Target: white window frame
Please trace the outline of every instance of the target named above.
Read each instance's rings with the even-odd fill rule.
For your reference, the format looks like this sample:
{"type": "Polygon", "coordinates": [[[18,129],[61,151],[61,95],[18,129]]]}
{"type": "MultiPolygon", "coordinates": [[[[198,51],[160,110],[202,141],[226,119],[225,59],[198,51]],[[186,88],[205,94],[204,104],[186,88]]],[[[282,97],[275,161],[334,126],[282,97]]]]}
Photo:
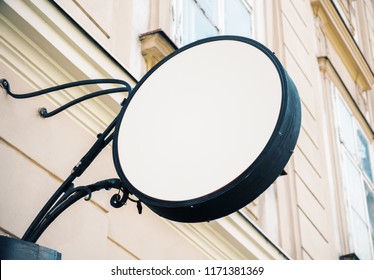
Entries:
{"type": "MultiPolygon", "coordinates": [[[[336,141],[338,148],[339,157],[341,165],[340,167],[343,186],[344,205],[346,210],[346,218],[348,227],[350,251],[356,254],[361,251],[360,250],[354,236],[353,219],[353,207],[352,203],[352,199],[349,194],[350,190],[349,191],[350,186],[348,185],[349,177],[348,179],[349,174],[344,174],[344,166],[347,160],[349,161],[359,170],[362,190],[362,201],[363,205],[356,207],[364,207],[365,211],[365,217],[362,219],[368,229],[368,235],[369,255],[365,258],[374,259],[374,247],[370,230],[372,226],[371,226],[369,218],[369,211],[365,195],[365,188],[364,181],[374,193],[374,182],[368,177],[366,173],[361,167],[356,155],[352,155],[348,148],[344,144],[341,139],[341,135],[339,121],[341,116],[339,111],[338,102],[342,103],[350,114],[354,129],[354,131],[359,130],[365,137],[369,145],[369,155],[371,162],[371,169],[373,176],[374,174],[373,142],[369,141],[358,121],[347,104],[338,88],[331,82],[330,87],[333,100],[335,124],[337,134],[336,141]]],[[[357,138],[355,134],[355,147],[357,147],[357,138]]],[[[362,256],[356,255],[360,258],[362,256]]]]}
{"type": "MultiPolygon", "coordinates": [[[[193,1],[198,7],[197,0],[172,0],[172,5],[171,9],[172,17],[172,24],[171,29],[172,33],[172,37],[177,46],[182,46],[193,41],[184,35],[184,17],[187,15],[184,13],[185,1],[193,1]]],[[[215,26],[218,30],[218,35],[225,35],[224,18],[224,0],[215,0],[218,4],[218,22],[215,26]]],[[[251,17],[251,38],[256,38],[256,33],[254,21],[255,21],[254,14],[254,0],[239,0],[247,10],[251,17]]]]}

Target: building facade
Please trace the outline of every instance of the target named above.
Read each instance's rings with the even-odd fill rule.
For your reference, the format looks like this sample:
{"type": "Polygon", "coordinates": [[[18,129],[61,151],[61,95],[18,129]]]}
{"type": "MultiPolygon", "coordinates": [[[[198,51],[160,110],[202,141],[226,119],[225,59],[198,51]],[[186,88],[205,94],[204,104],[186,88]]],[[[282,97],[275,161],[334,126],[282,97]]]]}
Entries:
{"type": "MultiPolygon", "coordinates": [[[[123,79],[133,87],[148,70],[164,57],[180,47],[201,38],[227,34],[239,35],[255,39],[274,51],[297,86],[302,102],[302,126],[296,149],[285,169],[287,175],[279,177],[260,197],[236,213],[208,223],[187,224],[172,222],[161,218],[145,207],[140,216],[132,203],[117,209],[110,206],[111,191],[95,192],[89,201],[81,200],[69,208],[46,230],[37,243],[61,252],[63,259],[332,259],[347,258],[374,259],[374,21],[374,2],[370,0],[215,0],[113,0],[109,1],[67,0],[0,0],[0,78],[7,78],[14,93],[25,93],[78,80],[105,78],[123,79]]],[[[105,85],[93,85],[22,100],[13,99],[0,88],[0,233],[20,239],[41,208],[95,141],[97,134],[103,132],[119,112],[125,93],[102,96],[79,104],[51,118],[42,119],[37,112],[40,107],[52,109],[90,92],[105,89],[105,85]]],[[[114,168],[111,149],[108,145],[84,174],[75,181],[75,185],[85,185],[108,178],[118,177],[114,168]]]]}

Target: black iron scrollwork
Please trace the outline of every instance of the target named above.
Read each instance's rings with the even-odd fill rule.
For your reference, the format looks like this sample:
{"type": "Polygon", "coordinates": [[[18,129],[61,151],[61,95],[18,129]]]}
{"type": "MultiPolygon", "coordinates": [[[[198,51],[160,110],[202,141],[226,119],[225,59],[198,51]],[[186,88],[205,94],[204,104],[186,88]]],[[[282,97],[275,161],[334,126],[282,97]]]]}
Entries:
{"type": "MultiPolygon", "coordinates": [[[[66,209],[80,199],[91,200],[92,193],[103,189],[108,190],[117,189],[118,193],[114,194],[109,201],[114,208],[119,208],[125,205],[129,201],[136,203],[139,215],[142,213],[142,205],[140,201],[130,197],[130,192],[120,180],[115,178],[103,180],[89,185],[75,187],[73,181],[83,173],[98,155],[113,139],[113,130],[116,124],[118,116],[116,117],[103,133],[97,134],[97,140],[89,150],[74,167],[71,173],[51,197],[44,206],[35,218],[27,230],[22,238],[24,241],[36,242],[41,235],[54,220],[66,209]]],[[[120,92],[127,92],[131,93],[131,87],[127,82],[115,79],[100,79],[79,81],[65,84],[34,92],[23,94],[16,94],[11,92],[9,82],[5,79],[1,79],[0,84],[11,97],[19,99],[30,98],[65,89],[85,85],[107,83],[121,85],[118,87],[97,91],[86,95],[76,99],[50,112],[43,108],[38,111],[42,117],[47,118],[57,114],[80,102],[102,95],[120,92]]],[[[124,105],[126,100],[120,105],[124,105]]]]}
{"type": "Polygon", "coordinates": [[[76,87],[87,85],[96,84],[114,84],[121,85],[118,87],[101,90],[88,94],[71,101],[64,105],[50,112],[45,108],[43,107],[39,109],[39,113],[43,118],[47,118],[55,115],[71,107],[72,106],[89,99],[97,97],[103,95],[121,92],[131,92],[131,86],[126,82],[122,80],[116,79],[99,79],[85,80],[68,83],[52,87],[38,91],[30,93],[20,94],[16,94],[11,91],[9,82],[5,79],[1,79],[0,82],[2,87],[6,90],[7,94],[14,98],[19,99],[23,99],[30,98],[66,89],[76,87]]]}
{"type": "Polygon", "coordinates": [[[83,198],[87,201],[91,199],[93,192],[99,191],[105,189],[105,190],[118,189],[119,193],[113,195],[110,201],[111,205],[115,208],[119,208],[126,205],[127,200],[137,203],[138,213],[141,214],[141,208],[139,210],[139,204],[141,206],[141,201],[129,198],[130,193],[129,192],[119,179],[107,179],[85,186],[74,187],[72,183],[65,192],[60,197],[57,201],[45,214],[42,218],[35,222],[31,229],[22,239],[33,242],[36,242],[37,239],[58,216],[69,207],[76,202],[82,198],[83,198]],[[118,194],[122,192],[122,195],[118,194]]]}

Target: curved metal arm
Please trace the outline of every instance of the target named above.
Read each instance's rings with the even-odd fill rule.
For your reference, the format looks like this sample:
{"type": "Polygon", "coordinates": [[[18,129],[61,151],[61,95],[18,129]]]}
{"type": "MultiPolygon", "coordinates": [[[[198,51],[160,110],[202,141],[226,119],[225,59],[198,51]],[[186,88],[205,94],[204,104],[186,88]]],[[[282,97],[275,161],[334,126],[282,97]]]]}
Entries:
{"type": "MultiPolygon", "coordinates": [[[[35,218],[21,239],[31,242],[36,242],[41,235],[52,222],[66,209],[80,199],[86,197],[85,199],[89,200],[94,192],[103,189],[109,190],[114,188],[120,191],[113,195],[110,201],[111,205],[116,208],[122,207],[129,200],[136,203],[140,215],[142,211],[141,201],[129,198],[130,192],[122,183],[119,179],[109,179],[85,186],[74,187],[73,181],[83,173],[97,156],[113,139],[113,130],[116,124],[118,117],[116,117],[103,133],[99,134],[98,138],[94,144],[73,169],[71,173],[51,197],[44,206],[35,218]]],[[[0,79],[0,86],[4,88],[9,95],[16,99],[30,98],[56,91],[64,89],[83,85],[105,83],[118,84],[123,86],[114,88],[97,91],[78,98],[60,107],[49,113],[44,107],[39,111],[40,115],[45,118],[50,117],[78,103],[101,95],[119,92],[127,92],[131,93],[131,87],[127,82],[115,79],[105,79],[87,80],[69,83],[26,94],[15,94],[11,92],[9,82],[4,79],[0,79]]],[[[122,102],[122,106],[126,102],[122,102]]]]}
{"type": "Polygon", "coordinates": [[[30,234],[21,239],[32,242],[36,242],[41,235],[54,220],[64,211],[73,204],[82,198],[86,197],[85,200],[87,201],[91,199],[92,193],[103,189],[108,190],[114,189],[118,189],[120,191],[118,193],[113,195],[110,201],[111,205],[116,208],[122,207],[129,200],[137,203],[138,211],[141,215],[142,209],[140,201],[129,198],[129,192],[119,179],[109,179],[100,181],[90,185],[84,186],[74,187],[72,184],[70,187],[60,198],[39,222],[30,232],[30,234]]]}
{"type": "MultiPolygon", "coordinates": [[[[27,230],[22,239],[26,241],[36,242],[40,236],[51,223],[68,207],[80,199],[88,195],[90,196],[92,192],[102,189],[108,189],[115,188],[120,190],[123,194],[122,196],[118,194],[114,195],[111,200],[111,205],[116,208],[124,206],[129,195],[127,188],[120,183],[119,179],[113,179],[101,181],[94,184],[83,187],[78,187],[74,188],[73,181],[83,173],[97,156],[113,139],[113,133],[110,134],[114,128],[118,118],[115,118],[105,131],[101,134],[99,134],[97,140],[86,154],[82,158],[74,168],[69,176],[56,191],[43,207],[27,230]]],[[[137,202],[138,211],[141,213],[140,201],[132,200],[132,201],[137,202]]]]}
{"type": "Polygon", "coordinates": [[[7,94],[14,98],[19,99],[31,98],[53,92],[69,88],[92,84],[117,84],[122,86],[119,87],[97,91],[78,98],[50,112],[49,113],[45,107],[39,109],[39,113],[43,118],[47,118],[55,115],[71,107],[72,106],[89,99],[97,97],[103,95],[121,92],[131,92],[131,86],[126,82],[122,80],[116,79],[101,79],[85,80],[68,83],[52,87],[38,91],[30,93],[22,94],[16,94],[11,92],[10,86],[9,82],[5,79],[1,79],[0,82],[1,86],[6,90],[7,94]]]}

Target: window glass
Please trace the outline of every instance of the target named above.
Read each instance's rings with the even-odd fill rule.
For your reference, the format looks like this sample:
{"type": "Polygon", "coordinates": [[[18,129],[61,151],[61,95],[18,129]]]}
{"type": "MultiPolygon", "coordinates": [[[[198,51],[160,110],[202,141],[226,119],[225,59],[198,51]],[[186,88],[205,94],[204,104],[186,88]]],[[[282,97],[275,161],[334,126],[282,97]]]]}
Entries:
{"type": "Polygon", "coordinates": [[[357,154],[360,165],[363,170],[370,180],[373,182],[372,168],[371,165],[369,150],[369,145],[368,141],[364,135],[361,130],[357,130],[358,145],[357,154]]]}
{"type": "Polygon", "coordinates": [[[371,229],[371,234],[372,244],[374,244],[374,190],[370,188],[368,184],[365,181],[365,189],[367,206],[368,210],[369,218],[371,229]]]}
{"type": "MultiPolygon", "coordinates": [[[[212,23],[206,15],[204,11],[195,1],[191,0],[185,0],[183,8],[184,8],[183,29],[182,39],[184,44],[205,38],[218,35],[219,33],[218,29],[212,23]]],[[[205,3],[206,1],[200,1],[205,3]]]]}
{"type": "Polygon", "coordinates": [[[218,35],[218,30],[211,23],[208,19],[203,13],[203,12],[196,7],[195,8],[195,21],[193,25],[193,31],[194,37],[193,35],[193,40],[196,40],[204,38],[213,36],[218,35]]]}
{"type": "Polygon", "coordinates": [[[365,219],[367,209],[365,209],[364,200],[363,188],[361,174],[352,161],[349,156],[343,154],[343,158],[344,164],[343,172],[345,177],[346,187],[348,190],[348,194],[351,206],[354,211],[361,217],[365,219]]]}
{"type": "Polygon", "coordinates": [[[340,140],[345,146],[351,154],[355,155],[356,146],[354,136],[355,138],[355,136],[352,117],[350,113],[345,105],[341,99],[342,98],[336,98],[338,99],[337,106],[338,104],[339,124],[339,132],[340,140]]]}
{"type": "Polygon", "coordinates": [[[367,233],[368,232],[368,228],[365,222],[353,211],[352,214],[352,226],[353,236],[355,247],[355,252],[357,256],[361,259],[370,259],[371,255],[370,246],[367,245],[371,243],[370,242],[369,237],[367,233]]]}
{"type": "Polygon", "coordinates": [[[181,44],[182,45],[201,39],[219,35],[234,35],[252,37],[253,35],[252,29],[253,27],[251,9],[243,2],[246,0],[176,0],[182,7],[181,13],[182,17],[182,21],[177,20],[175,30],[182,30],[182,34],[176,34],[176,37],[181,44]],[[178,25],[181,24],[182,28],[178,25]]]}
{"type": "Polygon", "coordinates": [[[371,147],[369,142],[360,127],[358,122],[344,101],[336,87],[332,84],[331,89],[335,97],[336,110],[337,114],[337,126],[339,134],[339,139],[340,157],[342,161],[341,169],[345,191],[347,210],[347,218],[349,221],[350,232],[349,233],[353,252],[361,259],[368,259],[373,258],[374,245],[374,195],[373,172],[370,154],[371,147]]]}
{"type": "Polygon", "coordinates": [[[236,35],[248,37],[252,37],[252,16],[250,10],[244,5],[243,1],[239,0],[225,0],[224,3],[225,18],[224,21],[224,33],[230,35],[236,35]]]}
{"type": "Polygon", "coordinates": [[[218,26],[218,20],[219,16],[218,15],[219,11],[218,2],[220,1],[214,0],[197,0],[198,6],[200,6],[207,16],[212,22],[214,25],[218,26]]]}

